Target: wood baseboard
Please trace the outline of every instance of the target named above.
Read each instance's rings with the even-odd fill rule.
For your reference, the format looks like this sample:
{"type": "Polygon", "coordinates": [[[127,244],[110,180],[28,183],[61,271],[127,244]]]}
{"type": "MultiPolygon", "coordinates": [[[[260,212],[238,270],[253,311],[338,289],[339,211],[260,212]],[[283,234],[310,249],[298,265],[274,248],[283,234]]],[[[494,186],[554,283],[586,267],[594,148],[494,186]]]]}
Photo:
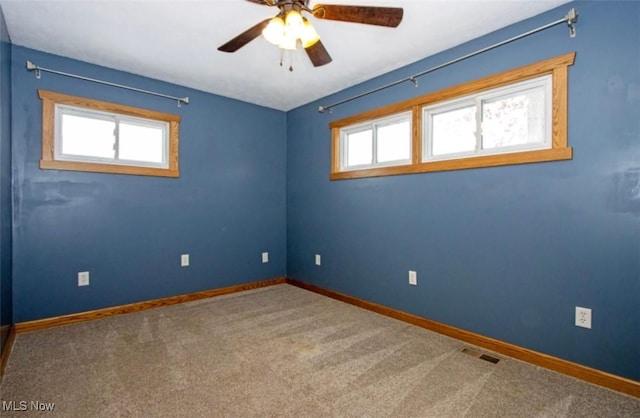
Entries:
{"type": "Polygon", "coordinates": [[[636,397],[640,397],[640,382],[615,375],[555,357],[454,327],[388,307],[290,278],[286,278],[287,283],[313,292],[414,325],[514,358],[534,365],[542,367],[595,384],[636,397]]]}
{"type": "Polygon", "coordinates": [[[105,318],[117,315],[142,311],[150,309],[182,303],[255,289],[285,283],[286,279],[283,277],[271,279],[198,292],[157,299],[141,302],[100,309],[78,313],[24,322],[15,324],[15,333],[22,333],[46,329],[48,328],[105,318]]]}
{"type": "Polygon", "coordinates": [[[8,361],[9,355],[11,351],[15,337],[16,332],[14,326],[10,326],[9,329],[8,335],[6,339],[4,344],[2,345],[2,349],[0,355],[0,382],[4,373],[5,367],[8,361]]]}

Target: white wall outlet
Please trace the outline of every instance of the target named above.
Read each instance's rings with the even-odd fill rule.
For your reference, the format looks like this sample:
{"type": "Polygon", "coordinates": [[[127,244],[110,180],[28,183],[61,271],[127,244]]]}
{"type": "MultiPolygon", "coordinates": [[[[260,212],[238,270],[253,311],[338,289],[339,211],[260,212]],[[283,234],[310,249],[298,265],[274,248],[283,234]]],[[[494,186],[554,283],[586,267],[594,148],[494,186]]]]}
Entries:
{"type": "Polygon", "coordinates": [[[576,306],[575,311],[575,326],[591,329],[592,316],[592,312],[590,308],[580,307],[576,306]]]}
{"type": "Polygon", "coordinates": [[[409,274],[409,284],[412,285],[417,285],[417,272],[415,271],[411,271],[410,269],[409,274]]]}
{"type": "Polygon", "coordinates": [[[77,277],[78,279],[78,286],[88,286],[90,283],[89,272],[87,271],[83,271],[85,272],[79,272],[77,277]]]}
{"type": "Polygon", "coordinates": [[[315,256],[315,265],[320,266],[321,264],[321,255],[317,254],[315,256]]]}
{"type": "Polygon", "coordinates": [[[262,252],[262,263],[268,263],[269,261],[269,253],[267,252],[262,252]]]}
{"type": "Polygon", "coordinates": [[[184,267],[189,266],[190,264],[189,254],[182,254],[181,257],[181,266],[184,267]]]}

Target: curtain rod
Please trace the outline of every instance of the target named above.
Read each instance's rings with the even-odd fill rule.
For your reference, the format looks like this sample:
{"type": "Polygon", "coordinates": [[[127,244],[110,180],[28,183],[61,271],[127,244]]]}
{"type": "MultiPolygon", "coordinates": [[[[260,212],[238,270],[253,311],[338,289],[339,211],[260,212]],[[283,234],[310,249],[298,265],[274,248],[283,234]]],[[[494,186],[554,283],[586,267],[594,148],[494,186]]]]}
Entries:
{"type": "Polygon", "coordinates": [[[101,84],[110,86],[129,90],[147,94],[170,99],[177,100],[178,107],[181,107],[182,103],[189,104],[189,96],[181,98],[150,91],[128,86],[91,78],[78,75],[55,70],[38,66],[27,60],[26,63],[26,69],[29,71],[35,71],[36,78],[40,80],[41,72],[47,72],[64,76],[83,80],[101,84]]]}
{"type": "Polygon", "coordinates": [[[326,106],[319,106],[318,110],[321,114],[328,110],[330,114],[333,108],[346,103],[363,97],[400,84],[410,80],[417,88],[417,78],[437,70],[498,47],[526,37],[530,35],[552,27],[562,23],[567,23],[569,29],[570,37],[575,37],[576,33],[575,27],[578,17],[578,13],[573,7],[564,18],[555,21],[510,38],[470,53],[436,66],[430,68],[406,78],[398,80],[393,82],[326,106]]]}

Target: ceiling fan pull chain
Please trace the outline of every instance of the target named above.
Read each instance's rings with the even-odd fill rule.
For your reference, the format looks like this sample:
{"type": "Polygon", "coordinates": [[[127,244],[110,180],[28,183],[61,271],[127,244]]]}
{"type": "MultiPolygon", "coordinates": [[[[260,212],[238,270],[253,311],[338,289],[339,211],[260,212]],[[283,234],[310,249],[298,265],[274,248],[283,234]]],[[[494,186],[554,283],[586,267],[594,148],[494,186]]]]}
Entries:
{"type": "Polygon", "coordinates": [[[294,51],[289,51],[282,49],[280,51],[281,56],[280,65],[282,67],[284,67],[283,62],[285,58],[288,58],[289,63],[289,67],[288,69],[291,73],[293,70],[293,52],[296,52],[294,51]]]}
{"type": "Polygon", "coordinates": [[[290,51],[290,64],[289,71],[292,72],[293,72],[294,68],[293,67],[293,62],[296,61],[296,57],[298,56],[298,51],[296,47],[296,50],[292,51],[290,51]]]}
{"type": "MultiPolygon", "coordinates": [[[[284,65],[285,51],[284,49],[280,49],[280,66],[283,67],[284,65]]],[[[290,63],[289,67],[289,71],[292,72],[293,70],[291,55],[289,55],[289,59],[290,63]]]]}

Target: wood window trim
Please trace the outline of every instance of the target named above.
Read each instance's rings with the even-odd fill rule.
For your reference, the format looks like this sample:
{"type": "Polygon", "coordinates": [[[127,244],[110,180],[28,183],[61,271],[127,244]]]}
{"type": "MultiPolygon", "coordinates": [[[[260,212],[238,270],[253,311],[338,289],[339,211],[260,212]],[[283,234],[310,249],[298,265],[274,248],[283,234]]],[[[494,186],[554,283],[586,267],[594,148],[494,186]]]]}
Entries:
{"type": "Polygon", "coordinates": [[[331,132],[331,165],[330,180],[336,180],[456,170],[530,163],[569,160],[573,157],[572,148],[567,144],[568,66],[573,65],[576,53],[572,52],[563,55],[478,79],[407,100],[334,121],[329,124],[331,132]],[[551,148],[547,149],[478,156],[438,161],[422,162],[422,107],[436,103],[472,94],[537,77],[552,74],[552,81],[551,148]],[[340,171],[340,133],[341,129],[355,124],[388,116],[407,111],[413,112],[412,164],[348,171],[340,171]]]}
{"type": "Polygon", "coordinates": [[[179,140],[179,125],[182,117],[177,115],[113,103],[80,97],[44,90],[38,90],[39,97],[42,101],[42,158],[40,162],[40,169],[65,170],[102,173],[170,177],[179,178],[179,162],[178,158],[179,140]],[[55,160],[55,107],[57,103],[77,107],[166,122],[169,124],[169,144],[168,168],[160,168],[113,164],[67,161],[55,160]]]}

